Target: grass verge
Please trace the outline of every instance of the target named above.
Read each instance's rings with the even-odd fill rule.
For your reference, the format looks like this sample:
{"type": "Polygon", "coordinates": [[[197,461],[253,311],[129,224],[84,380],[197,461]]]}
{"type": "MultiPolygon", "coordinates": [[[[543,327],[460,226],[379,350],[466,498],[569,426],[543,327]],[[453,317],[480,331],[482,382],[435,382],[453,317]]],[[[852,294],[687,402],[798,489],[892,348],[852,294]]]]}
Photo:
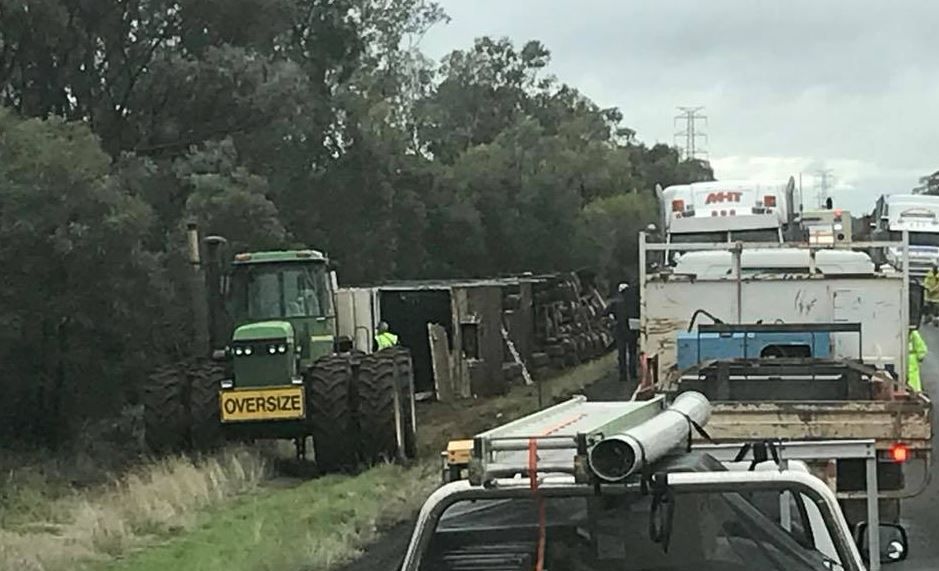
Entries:
{"type": "Polygon", "coordinates": [[[438,472],[431,464],[408,469],[393,465],[378,466],[355,477],[328,476],[285,490],[270,489],[246,496],[224,510],[206,513],[200,526],[175,541],[134,554],[107,567],[110,571],[164,571],[168,569],[197,569],[201,571],[278,571],[291,570],[326,571],[351,560],[383,530],[411,517],[438,482],[438,472]]]}
{"type": "Polygon", "coordinates": [[[179,456],[139,466],[111,484],[79,490],[48,481],[42,473],[30,472],[28,477],[14,471],[6,474],[0,486],[6,499],[0,506],[0,568],[21,571],[59,571],[78,569],[85,563],[100,562],[140,545],[182,533],[195,525],[200,512],[258,487],[266,476],[266,463],[258,453],[245,449],[235,448],[197,460],[179,456]]]}
{"type": "Polygon", "coordinates": [[[516,386],[506,395],[491,399],[422,405],[418,433],[426,463],[418,467],[379,466],[355,477],[334,476],[313,480],[287,489],[261,486],[269,471],[263,455],[256,449],[234,449],[196,461],[181,456],[136,467],[111,484],[74,489],[59,471],[34,467],[0,472],[0,570],[59,571],[78,569],[107,569],[111,571],[219,570],[246,571],[330,571],[353,559],[384,530],[411,517],[438,481],[436,457],[450,439],[467,437],[539,409],[539,399],[544,407],[583,390],[615,369],[615,356],[607,356],[541,382],[541,400],[536,387],[516,386]]]}
{"type": "Polygon", "coordinates": [[[616,354],[611,353],[541,382],[541,406],[539,406],[538,386],[514,386],[506,395],[494,398],[471,401],[459,401],[452,403],[430,403],[421,413],[418,425],[421,454],[433,458],[442,451],[450,440],[471,437],[476,434],[539,410],[543,406],[549,406],[583,391],[588,386],[611,374],[616,368],[616,354]]]}

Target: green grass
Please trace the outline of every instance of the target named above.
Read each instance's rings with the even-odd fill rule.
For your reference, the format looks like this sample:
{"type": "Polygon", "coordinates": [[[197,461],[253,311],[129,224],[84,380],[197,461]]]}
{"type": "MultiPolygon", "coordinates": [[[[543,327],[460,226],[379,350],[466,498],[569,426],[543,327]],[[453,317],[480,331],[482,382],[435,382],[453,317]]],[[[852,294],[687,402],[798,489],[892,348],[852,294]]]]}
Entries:
{"type": "Polygon", "coordinates": [[[241,498],[228,508],[204,514],[200,525],[174,541],[139,552],[105,567],[111,571],[164,571],[172,569],[197,569],[201,571],[278,571],[302,569],[313,571],[330,569],[357,556],[361,548],[376,538],[382,529],[409,518],[436,484],[438,473],[429,466],[408,469],[391,465],[382,465],[353,478],[337,476],[324,477],[287,490],[269,489],[241,498]]]}

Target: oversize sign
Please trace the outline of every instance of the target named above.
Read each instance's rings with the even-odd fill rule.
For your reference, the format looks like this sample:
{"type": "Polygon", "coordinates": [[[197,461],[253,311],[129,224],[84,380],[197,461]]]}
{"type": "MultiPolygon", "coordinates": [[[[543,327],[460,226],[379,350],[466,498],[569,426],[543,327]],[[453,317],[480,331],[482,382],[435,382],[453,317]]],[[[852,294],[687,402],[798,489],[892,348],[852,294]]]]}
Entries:
{"type": "Polygon", "coordinates": [[[305,415],[305,404],[303,387],[280,387],[267,389],[230,390],[220,392],[220,413],[222,422],[233,422],[267,420],[279,420],[302,419],[305,415]]]}
{"type": "Polygon", "coordinates": [[[725,191],[723,192],[715,192],[709,193],[706,199],[706,204],[733,202],[739,203],[743,193],[738,191],[725,191]]]}

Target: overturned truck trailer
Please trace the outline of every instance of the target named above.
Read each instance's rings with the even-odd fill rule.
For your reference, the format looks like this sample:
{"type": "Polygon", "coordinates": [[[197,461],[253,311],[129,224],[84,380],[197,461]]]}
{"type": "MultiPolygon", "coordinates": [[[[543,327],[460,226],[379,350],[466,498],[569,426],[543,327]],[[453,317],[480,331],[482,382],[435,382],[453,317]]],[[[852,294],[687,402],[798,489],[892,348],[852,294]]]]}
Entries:
{"type": "Polygon", "coordinates": [[[536,379],[596,357],[606,352],[612,340],[609,318],[603,314],[604,300],[593,282],[572,273],[469,280],[433,280],[398,282],[369,287],[342,288],[337,295],[338,333],[351,339],[358,350],[369,352],[378,322],[386,321],[404,346],[412,352],[415,384],[418,395],[445,401],[503,394],[512,383],[523,382],[522,362],[536,379]]]}
{"type": "MultiPolygon", "coordinates": [[[[768,441],[866,439],[875,440],[885,517],[899,518],[899,499],[918,494],[927,483],[931,448],[931,403],[925,395],[906,390],[907,333],[911,322],[917,323],[922,292],[900,271],[876,271],[870,261],[858,263],[859,252],[823,250],[816,245],[730,244],[688,244],[693,253],[685,254],[674,267],[642,274],[641,349],[648,361],[645,392],[675,394],[694,389],[708,396],[715,405],[708,432],[715,441],[764,440],[768,441]]],[[[864,473],[863,462],[834,458],[815,466],[837,490],[850,520],[858,521],[857,504],[864,473]]],[[[639,246],[641,259],[664,245],[646,243],[644,235],[639,246]]],[[[855,242],[860,249],[870,245],[855,242]]]]}

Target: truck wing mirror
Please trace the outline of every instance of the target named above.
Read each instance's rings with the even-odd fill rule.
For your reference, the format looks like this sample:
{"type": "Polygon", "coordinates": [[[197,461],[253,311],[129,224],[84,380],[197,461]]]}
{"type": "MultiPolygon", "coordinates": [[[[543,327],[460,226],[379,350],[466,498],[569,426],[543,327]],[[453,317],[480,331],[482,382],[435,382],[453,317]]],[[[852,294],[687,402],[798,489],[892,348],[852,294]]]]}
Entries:
{"type": "MultiPolygon", "coordinates": [[[[907,559],[909,552],[909,543],[906,530],[900,525],[889,523],[881,523],[879,527],[880,545],[880,562],[884,564],[895,563],[907,559]]],[[[855,540],[862,555],[865,559],[869,559],[869,527],[867,522],[862,522],[856,527],[855,540]]]]}

